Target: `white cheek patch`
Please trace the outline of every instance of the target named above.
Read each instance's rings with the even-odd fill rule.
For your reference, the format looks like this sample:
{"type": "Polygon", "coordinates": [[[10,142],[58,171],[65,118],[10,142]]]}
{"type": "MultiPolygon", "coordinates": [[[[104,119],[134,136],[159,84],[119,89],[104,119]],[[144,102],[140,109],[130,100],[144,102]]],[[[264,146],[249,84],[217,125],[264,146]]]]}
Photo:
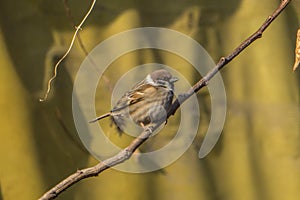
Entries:
{"type": "Polygon", "coordinates": [[[155,85],[155,84],[150,75],[147,75],[145,79],[146,83],[153,85],[155,85]]]}
{"type": "Polygon", "coordinates": [[[168,88],[168,89],[173,91],[173,87],[169,82],[161,80],[157,80],[157,83],[154,82],[150,75],[147,75],[145,79],[145,83],[148,84],[155,86],[162,86],[166,88],[168,88]]]}

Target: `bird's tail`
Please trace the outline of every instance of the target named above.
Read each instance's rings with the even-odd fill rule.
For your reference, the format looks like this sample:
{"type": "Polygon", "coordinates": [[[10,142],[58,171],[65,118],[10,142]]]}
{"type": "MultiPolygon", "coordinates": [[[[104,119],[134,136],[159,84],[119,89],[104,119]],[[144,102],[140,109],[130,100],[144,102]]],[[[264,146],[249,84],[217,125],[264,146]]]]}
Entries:
{"type": "Polygon", "coordinates": [[[110,111],[109,113],[104,114],[90,121],[89,122],[89,123],[93,123],[101,119],[111,116],[111,115],[110,111]]]}

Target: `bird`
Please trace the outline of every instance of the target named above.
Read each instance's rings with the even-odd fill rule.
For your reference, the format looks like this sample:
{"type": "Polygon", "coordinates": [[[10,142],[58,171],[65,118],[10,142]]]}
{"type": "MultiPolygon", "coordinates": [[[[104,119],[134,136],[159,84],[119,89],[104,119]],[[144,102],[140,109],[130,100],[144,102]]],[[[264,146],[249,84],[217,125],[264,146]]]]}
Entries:
{"type": "Polygon", "coordinates": [[[167,114],[172,104],[173,99],[174,95],[174,83],[179,80],[178,78],[173,76],[170,72],[164,69],[160,69],[154,71],[146,76],[144,79],[136,84],[120,98],[110,112],[104,114],[90,121],[92,123],[107,117],[110,117],[120,133],[124,132],[129,122],[134,122],[134,124],[145,129],[147,127],[163,121],[167,121],[167,114]]]}

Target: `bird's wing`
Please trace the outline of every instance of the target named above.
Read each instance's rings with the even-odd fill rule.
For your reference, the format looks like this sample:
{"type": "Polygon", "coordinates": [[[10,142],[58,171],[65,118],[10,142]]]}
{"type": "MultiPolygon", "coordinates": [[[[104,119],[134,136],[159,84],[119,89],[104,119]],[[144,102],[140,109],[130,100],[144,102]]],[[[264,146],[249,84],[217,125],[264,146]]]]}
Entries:
{"type": "Polygon", "coordinates": [[[146,95],[147,95],[155,90],[156,90],[155,87],[149,84],[144,84],[138,83],[135,87],[123,95],[114,107],[111,112],[115,112],[123,109],[144,99],[146,95]]]}

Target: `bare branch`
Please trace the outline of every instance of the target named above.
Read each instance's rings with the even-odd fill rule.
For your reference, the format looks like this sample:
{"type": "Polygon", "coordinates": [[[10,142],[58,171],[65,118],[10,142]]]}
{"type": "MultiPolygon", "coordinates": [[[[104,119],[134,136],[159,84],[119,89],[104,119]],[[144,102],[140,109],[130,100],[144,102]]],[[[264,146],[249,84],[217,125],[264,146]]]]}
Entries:
{"type": "Polygon", "coordinates": [[[199,81],[191,88],[185,93],[181,95],[179,95],[178,99],[174,102],[168,114],[169,116],[174,114],[178,108],[179,108],[181,103],[182,103],[192,95],[197,92],[203,87],[207,85],[209,80],[212,80],[210,79],[227,64],[237,56],[246,48],[257,39],[261,38],[263,33],[275,19],[285,8],[291,1],[292,0],[282,0],[282,1],[278,7],[265,21],[259,28],[257,31],[250,36],[236,48],[234,49],[232,53],[225,57],[222,57],[214,68],[209,72],[199,81]]]}
{"type": "Polygon", "coordinates": [[[43,98],[41,98],[38,100],[42,102],[46,100],[49,94],[51,88],[51,84],[54,79],[55,79],[57,75],[57,71],[60,63],[65,59],[70,52],[72,48],[77,35],[79,30],[81,30],[81,28],[87,18],[90,14],[96,2],[96,0],[93,0],[93,1],[88,11],[78,26],[75,26],[76,31],[75,31],[72,39],[68,49],[67,50],[63,56],[59,59],[54,68],[54,73],[52,77],[49,80],[47,84],[47,90],[43,98]]]}
{"type": "MultiPolygon", "coordinates": [[[[79,170],[59,183],[41,197],[40,200],[44,200],[53,199],[57,197],[61,193],[68,188],[81,180],[89,177],[96,176],[103,171],[111,167],[121,163],[129,159],[132,155],[135,150],[147,140],[147,138],[164,122],[162,122],[154,126],[147,129],[132,142],[131,144],[116,155],[108,159],[107,159],[93,167],[88,168],[79,170]]],[[[257,39],[262,37],[263,32],[266,30],[273,21],[285,8],[292,0],[283,0],[278,7],[266,20],[256,32],[238,46],[231,54],[226,57],[222,57],[215,67],[205,76],[199,81],[191,88],[187,92],[180,95],[178,97],[173,104],[168,114],[168,118],[169,117],[174,114],[179,107],[181,103],[188,99],[191,95],[197,92],[202,88],[208,84],[209,80],[211,80],[216,74],[221,69],[238,55],[246,48],[257,39]]]]}

